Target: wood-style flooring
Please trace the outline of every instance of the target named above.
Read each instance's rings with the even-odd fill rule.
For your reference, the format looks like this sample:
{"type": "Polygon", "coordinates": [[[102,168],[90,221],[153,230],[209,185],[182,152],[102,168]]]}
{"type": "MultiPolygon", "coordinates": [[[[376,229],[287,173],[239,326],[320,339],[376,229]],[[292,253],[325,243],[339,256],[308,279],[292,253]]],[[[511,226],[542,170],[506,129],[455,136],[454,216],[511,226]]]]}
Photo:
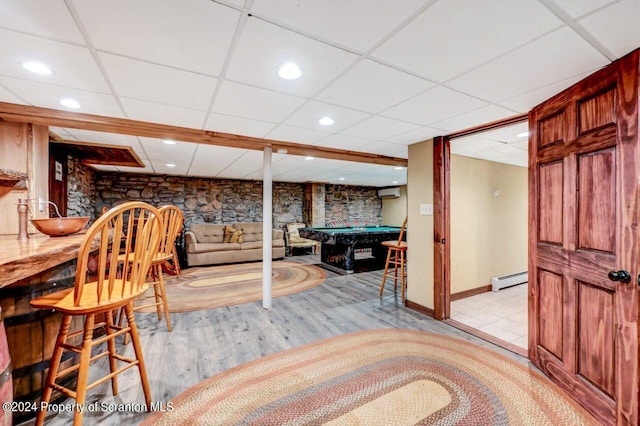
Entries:
{"type": "MultiPolygon", "coordinates": [[[[204,379],[230,368],[257,358],[326,338],[360,330],[382,328],[403,328],[428,331],[461,338],[495,350],[511,358],[528,365],[527,359],[404,307],[399,293],[394,295],[392,286],[386,286],[383,298],[378,295],[381,271],[366,272],[349,275],[340,275],[327,271],[327,279],[321,285],[300,293],[274,299],[271,310],[264,310],[259,302],[201,311],[172,314],[173,333],[167,332],[165,321],[158,321],[155,314],[136,313],[152,395],[155,402],[167,402],[185,390],[204,379]]],[[[146,412],[132,412],[130,408],[141,408],[144,402],[137,369],[131,369],[119,376],[120,394],[112,397],[109,381],[91,390],[88,396],[89,406],[96,404],[98,411],[86,412],[83,424],[120,425],[136,425],[146,417],[146,412]],[[135,403],[138,407],[124,406],[135,403]]],[[[49,413],[46,425],[66,425],[72,422],[73,412],[49,413]]],[[[91,376],[108,371],[107,359],[91,365],[91,376]]],[[[310,255],[286,258],[291,261],[319,263],[319,256],[310,255]]],[[[420,277],[413,277],[408,284],[419,282],[420,277]]],[[[132,354],[131,344],[125,350],[127,354],[132,354]]],[[[69,398],[66,403],[75,402],[69,398]]]]}

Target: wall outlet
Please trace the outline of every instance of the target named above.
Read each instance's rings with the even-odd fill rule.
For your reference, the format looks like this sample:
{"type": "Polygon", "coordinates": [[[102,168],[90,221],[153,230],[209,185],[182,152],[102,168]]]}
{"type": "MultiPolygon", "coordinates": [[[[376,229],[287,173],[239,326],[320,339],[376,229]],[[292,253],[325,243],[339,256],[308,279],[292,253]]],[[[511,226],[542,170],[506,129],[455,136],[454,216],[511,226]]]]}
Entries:
{"type": "Polygon", "coordinates": [[[420,204],[420,215],[433,215],[433,204],[429,203],[430,204],[420,204]]]}
{"type": "Polygon", "coordinates": [[[38,211],[40,212],[44,212],[45,210],[45,204],[43,198],[39,197],[38,198],[38,211]]]}

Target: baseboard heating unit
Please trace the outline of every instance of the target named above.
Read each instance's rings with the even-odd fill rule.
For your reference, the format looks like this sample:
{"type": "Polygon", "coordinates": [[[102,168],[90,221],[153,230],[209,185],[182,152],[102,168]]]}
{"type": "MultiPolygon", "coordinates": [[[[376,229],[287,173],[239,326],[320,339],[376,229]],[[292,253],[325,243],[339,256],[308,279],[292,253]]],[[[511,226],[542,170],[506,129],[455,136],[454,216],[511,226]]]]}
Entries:
{"type": "Polygon", "coordinates": [[[518,273],[491,278],[492,291],[498,291],[501,289],[519,284],[526,283],[528,280],[528,271],[518,273]]]}

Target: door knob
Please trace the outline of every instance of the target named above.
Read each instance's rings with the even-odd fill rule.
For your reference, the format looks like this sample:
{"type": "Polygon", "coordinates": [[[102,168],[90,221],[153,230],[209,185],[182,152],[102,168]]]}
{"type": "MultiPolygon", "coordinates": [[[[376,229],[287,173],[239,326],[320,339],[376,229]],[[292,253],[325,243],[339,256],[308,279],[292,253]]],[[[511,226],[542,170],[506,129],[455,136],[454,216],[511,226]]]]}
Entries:
{"type": "Polygon", "coordinates": [[[631,281],[631,277],[630,273],[624,270],[619,270],[621,271],[612,271],[608,273],[608,278],[612,281],[618,281],[625,284],[630,282],[631,281]]]}

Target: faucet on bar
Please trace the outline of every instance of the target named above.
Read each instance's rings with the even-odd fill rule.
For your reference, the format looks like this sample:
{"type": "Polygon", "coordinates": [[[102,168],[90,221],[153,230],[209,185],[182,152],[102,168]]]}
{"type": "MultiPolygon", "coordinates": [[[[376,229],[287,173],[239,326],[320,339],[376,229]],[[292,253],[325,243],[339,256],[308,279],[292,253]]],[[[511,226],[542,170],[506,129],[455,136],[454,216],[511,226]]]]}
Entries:
{"type": "Polygon", "coordinates": [[[37,201],[41,204],[47,203],[53,205],[55,209],[56,213],[58,217],[62,217],[56,204],[56,203],[38,198],[18,198],[18,208],[17,206],[18,213],[19,225],[18,240],[28,240],[29,236],[27,230],[27,224],[29,208],[29,203],[33,201],[37,201]]]}

